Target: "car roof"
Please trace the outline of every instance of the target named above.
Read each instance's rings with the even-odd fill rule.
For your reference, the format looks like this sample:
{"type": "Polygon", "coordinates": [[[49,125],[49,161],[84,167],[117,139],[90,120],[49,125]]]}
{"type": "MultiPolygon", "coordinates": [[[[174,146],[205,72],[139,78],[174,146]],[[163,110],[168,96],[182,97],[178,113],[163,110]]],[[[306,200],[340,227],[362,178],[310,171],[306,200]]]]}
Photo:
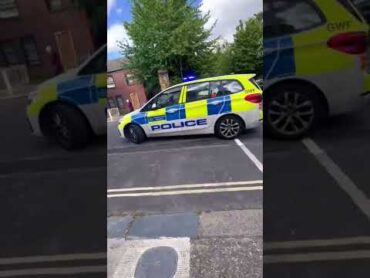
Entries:
{"type": "Polygon", "coordinates": [[[256,76],[256,74],[232,74],[230,75],[225,75],[212,77],[199,79],[194,80],[177,84],[170,87],[165,90],[167,90],[180,86],[188,85],[203,82],[215,81],[222,80],[233,80],[243,78],[250,79],[256,76]]]}

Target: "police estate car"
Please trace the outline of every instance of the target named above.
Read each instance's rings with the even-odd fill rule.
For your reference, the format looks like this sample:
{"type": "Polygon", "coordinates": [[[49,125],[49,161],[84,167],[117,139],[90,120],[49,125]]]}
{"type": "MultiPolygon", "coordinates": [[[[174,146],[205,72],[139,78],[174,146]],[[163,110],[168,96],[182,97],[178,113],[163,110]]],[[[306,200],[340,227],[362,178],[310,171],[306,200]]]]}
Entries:
{"type": "Polygon", "coordinates": [[[264,0],[264,133],[283,138],[297,138],[304,135],[325,116],[339,114],[352,111],[361,101],[361,95],[366,91],[365,84],[365,73],[367,60],[366,53],[369,25],[350,0],[299,0],[295,1],[285,0],[264,0]]]}
{"type": "Polygon", "coordinates": [[[98,135],[106,133],[106,102],[107,89],[106,60],[106,45],[104,45],[80,66],[45,82],[39,85],[36,90],[29,94],[27,109],[28,122],[32,133],[39,136],[43,135],[54,140],[66,149],[75,149],[85,146],[93,135],[98,135]]]}
{"type": "Polygon", "coordinates": [[[197,80],[173,86],[156,95],[141,108],[124,116],[120,121],[118,127],[120,135],[137,144],[142,142],[148,137],[180,135],[201,134],[215,134],[221,138],[226,139],[232,139],[238,137],[243,130],[257,127],[260,122],[261,111],[262,91],[253,78],[255,74],[241,74],[239,75],[229,75],[197,80]]]}

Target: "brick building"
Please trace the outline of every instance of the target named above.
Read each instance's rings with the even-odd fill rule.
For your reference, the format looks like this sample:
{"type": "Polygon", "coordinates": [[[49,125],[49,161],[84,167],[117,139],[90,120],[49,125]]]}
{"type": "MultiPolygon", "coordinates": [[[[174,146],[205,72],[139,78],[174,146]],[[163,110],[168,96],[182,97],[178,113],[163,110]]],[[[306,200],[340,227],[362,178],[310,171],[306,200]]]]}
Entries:
{"type": "Polygon", "coordinates": [[[138,83],[128,71],[124,69],[125,60],[121,59],[117,59],[108,61],[107,66],[108,76],[107,74],[108,100],[108,104],[109,108],[119,108],[121,114],[124,114],[128,112],[127,100],[130,100],[134,107],[136,109],[142,106],[147,100],[145,90],[143,85],[138,83]]]}
{"type": "Polygon", "coordinates": [[[77,66],[91,54],[93,53],[95,49],[87,15],[83,10],[77,8],[76,4],[71,0],[0,0],[0,70],[8,72],[8,76],[11,82],[16,83],[24,80],[15,73],[26,73],[31,80],[41,80],[46,79],[53,75],[53,66],[51,57],[46,52],[46,48],[49,44],[53,51],[58,54],[64,71],[77,66]]]}

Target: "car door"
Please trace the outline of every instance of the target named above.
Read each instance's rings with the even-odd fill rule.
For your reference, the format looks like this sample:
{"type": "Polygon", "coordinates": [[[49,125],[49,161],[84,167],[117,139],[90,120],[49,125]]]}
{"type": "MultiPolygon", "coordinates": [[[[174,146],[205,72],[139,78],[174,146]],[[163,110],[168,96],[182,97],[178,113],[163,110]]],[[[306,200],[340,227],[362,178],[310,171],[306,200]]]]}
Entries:
{"type": "Polygon", "coordinates": [[[211,100],[210,82],[202,82],[191,84],[186,86],[184,100],[185,104],[186,116],[186,120],[188,121],[186,130],[189,131],[196,129],[198,130],[203,129],[209,128],[211,126],[211,122],[209,120],[209,112],[214,111],[213,107],[221,104],[222,99],[216,98],[211,100]]]}
{"type": "Polygon", "coordinates": [[[106,55],[106,47],[103,47],[89,60],[83,65],[77,73],[77,76],[72,80],[59,85],[58,89],[60,98],[73,103],[79,107],[88,119],[93,129],[96,134],[102,134],[106,132],[106,117],[107,95],[106,55]]]}
{"type": "Polygon", "coordinates": [[[146,125],[142,127],[146,130],[145,131],[149,136],[163,134],[171,133],[175,133],[179,132],[180,125],[177,123],[185,118],[184,104],[179,103],[182,91],[182,86],[177,86],[179,87],[172,88],[161,93],[150,101],[142,110],[141,113],[145,112],[146,121],[146,125]]]}

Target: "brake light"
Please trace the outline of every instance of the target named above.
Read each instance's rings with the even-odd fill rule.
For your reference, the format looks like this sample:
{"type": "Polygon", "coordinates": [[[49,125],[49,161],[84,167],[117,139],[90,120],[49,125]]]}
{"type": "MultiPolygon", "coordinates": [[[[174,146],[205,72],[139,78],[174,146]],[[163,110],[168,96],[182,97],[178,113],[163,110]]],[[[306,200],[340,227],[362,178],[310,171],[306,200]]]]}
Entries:
{"type": "Polygon", "coordinates": [[[261,103],[262,101],[262,94],[250,94],[246,95],[244,99],[249,102],[256,103],[261,103]]]}
{"type": "Polygon", "coordinates": [[[343,33],[335,36],[330,39],[327,43],[328,47],[344,53],[357,55],[365,52],[367,48],[367,42],[368,38],[366,33],[364,32],[354,32],[350,33],[343,33]]]}

